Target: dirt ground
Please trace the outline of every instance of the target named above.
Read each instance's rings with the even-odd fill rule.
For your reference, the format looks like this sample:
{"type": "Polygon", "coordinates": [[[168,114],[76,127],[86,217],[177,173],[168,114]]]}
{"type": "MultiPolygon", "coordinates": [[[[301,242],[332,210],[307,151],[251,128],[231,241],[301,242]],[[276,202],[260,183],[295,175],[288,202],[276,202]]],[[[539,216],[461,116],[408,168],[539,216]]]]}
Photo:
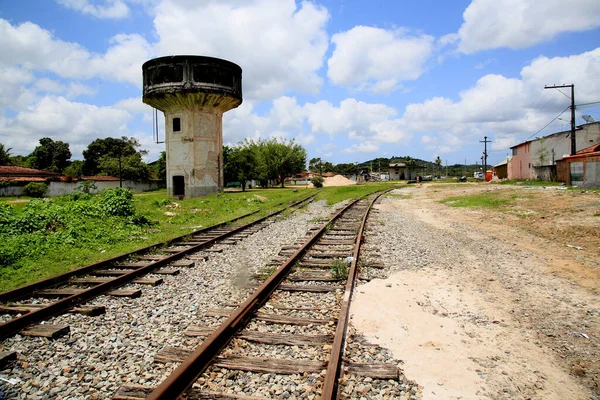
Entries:
{"type": "Polygon", "coordinates": [[[600,399],[600,192],[576,191],[553,188],[480,184],[425,184],[401,188],[377,206],[379,221],[371,224],[372,234],[364,253],[366,257],[381,259],[390,270],[390,277],[384,280],[377,279],[358,287],[352,307],[352,325],[371,341],[389,349],[400,360],[407,377],[423,385],[423,399],[600,399]],[[516,195],[510,205],[494,209],[476,208],[455,208],[439,203],[442,198],[478,193],[492,190],[496,196],[516,195]]]}

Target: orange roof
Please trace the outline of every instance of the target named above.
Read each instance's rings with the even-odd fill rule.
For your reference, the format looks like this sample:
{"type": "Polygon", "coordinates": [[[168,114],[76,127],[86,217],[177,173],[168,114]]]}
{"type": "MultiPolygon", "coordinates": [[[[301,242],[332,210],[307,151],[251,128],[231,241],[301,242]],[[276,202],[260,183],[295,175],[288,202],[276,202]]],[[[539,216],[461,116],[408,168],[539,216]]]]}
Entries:
{"type": "Polygon", "coordinates": [[[578,155],[583,154],[587,154],[596,152],[600,152],[600,144],[595,144],[593,145],[588,147],[580,150],[575,153],[578,155]]]}
{"type": "Polygon", "coordinates": [[[119,181],[120,179],[115,177],[109,176],[83,176],[78,179],[83,180],[103,181],[119,181]]]}
{"type": "Polygon", "coordinates": [[[34,175],[41,176],[56,176],[60,174],[52,172],[17,166],[0,166],[0,174],[5,176],[9,175],[18,176],[36,176],[34,175]]]}
{"type": "Polygon", "coordinates": [[[0,181],[24,182],[46,182],[48,178],[38,177],[32,177],[12,176],[0,176],[0,181]]]}

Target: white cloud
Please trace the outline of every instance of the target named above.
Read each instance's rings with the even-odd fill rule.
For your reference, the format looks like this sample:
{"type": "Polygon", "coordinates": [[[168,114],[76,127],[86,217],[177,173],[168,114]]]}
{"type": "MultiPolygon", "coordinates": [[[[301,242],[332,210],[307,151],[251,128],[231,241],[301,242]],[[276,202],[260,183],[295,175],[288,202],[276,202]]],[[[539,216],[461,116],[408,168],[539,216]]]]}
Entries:
{"type": "Polygon", "coordinates": [[[92,141],[97,138],[125,136],[129,134],[127,123],[131,120],[131,116],[128,112],[111,107],[99,107],[83,103],[71,102],[63,97],[45,96],[25,110],[19,112],[12,118],[0,118],[0,142],[12,148],[15,154],[26,154],[32,151],[41,137],[50,137],[55,140],[60,140],[70,143],[73,156],[80,157],[80,152],[92,141]]]}
{"type": "Polygon", "coordinates": [[[327,9],[305,1],[298,7],[294,0],[207,1],[199,2],[184,0],[164,0],[155,9],[154,26],[160,39],[157,45],[157,53],[161,55],[182,54],[199,54],[227,59],[241,66],[243,71],[243,88],[245,98],[253,100],[270,100],[291,91],[316,94],[322,85],[322,79],[317,75],[329,44],[325,26],[329,16],[327,9]]]}
{"type": "Polygon", "coordinates": [[[596,101],[600,88],[600,81],[594,78],[600,75],[600,48],[591,51],[568,57],[539,57],[522,69],[520,79],[491,74],[483,76],[474,86],[459,93],[459,100],[455,101],[441,97],[434,97],[422,103],[408,105],[402,119],[407,130],[414,132],[426,132],[421,138],[421,143],[429,145],[428,149],[437,149],[442,153],[446,151],[455,151],[477,140],[481,140],[485,134],[493,140],[492,149],[505,149],[508,143],[514,145],[543,126],[570,104],[569,100],[555,90],[544,90],[544,85],[560,82],[575,83],[577,103],[582,103],[596,101]]]}
{"type": "Polygon", "coordinates": [[[304,109],[307,115],[309,124],[313,133],[323,133],[331,135],[346,133],[353,131],[363,133],[369,130],[372,123],[376,121],[385,120],[396,115],[396,110],[384,104],[369,104],[352,98],[348,98],[340,102],[340,107],[335,107],[330,103],[323,100],[316,103],[308,103],[304,105],[304,109]]]}
{"type": "Polygon", "coordinates": [[[105,5],[97,5],[93,4],[88,0],[57,0],[59,4],[61,4],[67,8],[102,19],[121,19],[127,17],[129,14],[129,9],[123,1],[119,0],[105,0],[105,5]]]}
{"type": "Polygon", "coordinates": [[[600,3],[596,0],[572,0],[567,5],[564,1],[556,0],[530,1],[517,0],[473,0],[463,14],[464,22],[458,31],[458,35],[460,39],[459,50],[468,54],[483,50],[506,47],[515,49],[528,47],[551,39],[560,33],[567,32],[585,31],[600,26],[600,3]]]}
{"type": "Polygon", "coordinates": [[[88,79],[98,76],[117,81],[131,83],[141,87],[141,64],[149,58],[152,50],[150,46],[142,36],[136,34],[128,35],[121,34],[114,37],[110,40],[111,45],[105,54],[92,53],[79,44],[67,42],[57,39],[48,31],[29,21],[16,26],[11,25],[8,21],[0,19],[0,46],[3,50],[0,54],[0,67],[4,66],[13,67],[18,65],[27,70],[34,71],[49,71],[63,78],[78,79],[88,79]]]}
{"type": "Polygon", "coordinates": [[[379,149],[379,145],[374,142],[370,141],[366,141],[359,144],[355,144],[350,147],[343,150],[344,153],[351,153],[349,154],[358,153],[362,153],[371,154],[377,152],[379,149]]]}
{"type": "Polygon", "coordinates": [[[327,75],[334,84],[349,87],[354,87],[359,90],[367,90],[376,93],[389,93],[397,88],[401,81],[418,79],[425,70],[425,65],[431,56],[433,49],[434,37],[426,35],[411,36],[403,29],[389,30],[365,26],[357,26],[347,31],[333,35],[332,40],[336,48],[327,63],[328,67],[327,75]]]}
{"type": "Polygon", "coordinates": [[[71,100],[83,95],[88,96],[93,95],[97,92],[90,87],[77,82],[71,82],[67,85],[55,80],[47,78],[40,78],[33,85],[33,89],[37,92],[56,94],[63,93],[67,99],[71,100]]]}

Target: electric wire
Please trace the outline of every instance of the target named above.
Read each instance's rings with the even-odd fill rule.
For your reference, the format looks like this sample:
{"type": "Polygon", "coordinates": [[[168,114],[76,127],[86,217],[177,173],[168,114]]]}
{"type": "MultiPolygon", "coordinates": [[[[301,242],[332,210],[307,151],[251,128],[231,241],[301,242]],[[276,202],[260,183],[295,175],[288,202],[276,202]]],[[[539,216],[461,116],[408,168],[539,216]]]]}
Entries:
{"type": "Polygon", "coordinates": [[[553,122],[556,120],[565,112],[571,107],[569,106],[566,108],[549,122],[543,127],[524,140],[526,141],[530,139],[530,138],[536,135],[540,132],[546,128],[553,122]]]}

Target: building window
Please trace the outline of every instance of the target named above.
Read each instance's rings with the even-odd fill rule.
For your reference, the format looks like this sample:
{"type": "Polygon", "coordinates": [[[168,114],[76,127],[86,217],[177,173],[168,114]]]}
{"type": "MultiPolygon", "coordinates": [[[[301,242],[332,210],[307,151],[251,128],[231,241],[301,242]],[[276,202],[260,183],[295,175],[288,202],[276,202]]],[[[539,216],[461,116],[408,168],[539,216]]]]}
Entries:
{"type": "Polygon", "coordinates": [[[181,127],[180,118],[173,118],[173,132],[177,132],[181,131],[181,127]]]}
{"type": "Polygon", "coordinates": [[[515,156],[518,154],[518,148],[516,147],[512,149],[512,155],[515,156]]]}

